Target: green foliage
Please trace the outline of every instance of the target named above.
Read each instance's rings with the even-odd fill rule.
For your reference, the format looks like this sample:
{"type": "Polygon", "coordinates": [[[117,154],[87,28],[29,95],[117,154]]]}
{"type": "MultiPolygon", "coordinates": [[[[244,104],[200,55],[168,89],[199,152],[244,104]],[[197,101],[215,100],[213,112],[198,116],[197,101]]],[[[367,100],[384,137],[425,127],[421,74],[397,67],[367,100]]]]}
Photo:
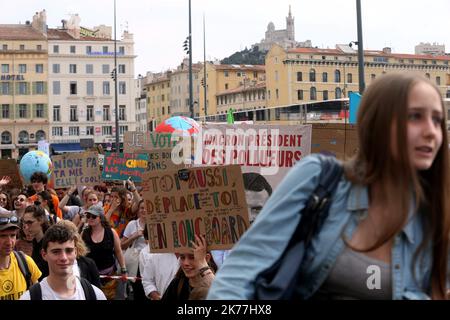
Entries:
{"type": "Polygon", "coordinates": [[[236,52],[230,56],[222,60],[220,64],[240,64],[261,65],[265,65],[265,57],[268,51],[259,51],[258,47],[255,47],[251,49],[246,48],[240,52],[236,52]]]}

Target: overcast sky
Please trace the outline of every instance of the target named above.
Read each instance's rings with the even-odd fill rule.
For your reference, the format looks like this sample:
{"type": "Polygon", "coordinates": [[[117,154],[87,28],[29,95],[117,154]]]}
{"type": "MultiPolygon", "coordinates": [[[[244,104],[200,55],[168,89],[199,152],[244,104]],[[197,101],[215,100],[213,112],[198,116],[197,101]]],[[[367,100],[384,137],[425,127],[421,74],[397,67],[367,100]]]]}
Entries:
{"type": "MultiPolygon", "coordinates": [[[[192,0],[193,61],[203,61],[203,13],[206,20],[206,50],[207,60],[222,59],[261,40],[271,20],[277,29],[285,29],[285,20],[290,4],[295,21],[295,34],[297,42],[311,39],[313,46],[334,48],[336,43],[346,43],[357,40],[356,21],[356,0],[305,0],[301,1],[283,0],[192,0]]],[[[379,50],[386,46],[391,47],[395,53],[414,53],[414,46],[420,42],[437,42],[446,46],[446,52],[450,52],[450,0],[362,0],[363,39],[364,49],[374,49],[379,50]]],[[[117,0],[117,33],[118,39],[127,24],[129,32],[134,33],[136,59],[135,64],[135,74],[143,74],[147,71],[157,72],[176,67],[184,57],[182,45],[188,34],[188,0],[117,0]]],[[[81,19],[81,25],[88,28],[101,24],[113,26],[113,0],[15,0],[1,2],[0,23],[23,23],[27,20],[31,20],[35,12],[47,9],[47,23],[52,29],[61,25],[61,19],[68,19],[70,13],[78,13],[81,19]]]]}

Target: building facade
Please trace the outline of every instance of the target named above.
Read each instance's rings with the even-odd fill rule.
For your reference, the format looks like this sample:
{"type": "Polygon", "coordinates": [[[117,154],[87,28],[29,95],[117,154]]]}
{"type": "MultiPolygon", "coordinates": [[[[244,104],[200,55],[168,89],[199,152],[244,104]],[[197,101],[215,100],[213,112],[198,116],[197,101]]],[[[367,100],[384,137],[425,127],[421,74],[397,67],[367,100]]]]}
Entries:
{"type": "Polygon", "coordinates": [[[148,124],[147,117],[147,93],[145,85],[145,78],[139,74],[137,79],[135,81],[135,91],[136,95],[135,100],[135,107],[136,127],[136,131],[144,132],[147,131],[148,124]]]}
{"type": "Polygon", "coordinates": [[[0,25],[0,122],[1,142],[0,146],[1,158],[13,158],[18,159],[28,151],[37,149],[38,140],[45,140],[49,138],[48,97],[48,88],[47,84],[48,76],[48,56],[45,24],[37,25],[35,20],[39,17],[45,17],[45,11],[35,15],[33,23],[28,22],[24,25],[0,25]]]}
{"type": "Polygon", "coordinates": [[[148,130],[153,131],[156,126],[166,119],[170,117],[171,112],[170,99],[170,94],[171,90],[170,85],[170,78],[172,71],[168,71],[163,73],[147,75],[147,83],[145,84],[147,95],[147,108],[148,130]]]}
{"type": "MultiPolygon", "coordinates": [[[[346,98],[350,92],[359,92],[358,63],[357,51],[345,45],[339,45],[334,49],[303,48],[285,49],[275,44],[266,56],[266,76],[267,106],[270,107],[324,100],[346,98]]],[[[366,86],[383,73],[392,72],[410,71],[420,73],[427,77],[437,84],[444,98],[450,96],[450,56],[417,55],[409,54],[394,54],[389,48],[385,48],[381,51],[373,50],[364,50],[365,80],[366,86]]]]}
{"type": "Polygon", "coordinates": [[[259,109],[266,107],[266,87],[264,81],[259,82],[255,80],[244,79],[243,84],[236,88],[220,92],[216,96],[217,110],[217,114],[224,114],[230,109],[237,111],[259,109]]]}
{"type": "MultiPolygon", "coordinates": [[[[226,97],[228,91],[242,87],[241,91],[246,92],[248,88],[264,81],[265,79],[265,67],[260,65],[227,65],[215,64],[207,62],[206,65],[206,81],[204,81],[206,88],[206,115],[214,115],[218,113],[225,112],[226,107],[220,103],[224,100],[223,93],[226,97]]],[[[205,116],[205,106],[204,91],[202,86],[199,94],[200,116],[205,116]]],[[[202,67],[199,74],[200,82],[203,78],[204,72],[202,67]]],[[[234,101],[239,98],[235,95],[234,101]]]]}
{"type": "Polygon", "coordinates": [[[79,24],[79,17],[73,15],[67,24],[64,20],[61,29],[48,29],[49,63],[49,103],[51,111],[50,122],[50,142],[55,143],[79,143],[80,139],[87,138],[93,139],[95,144],[103,144],[107,147],[115,142],[115,120],[116,116],[115,103],[115,88],[114,75],[117,76],[119,132],[121,143],[124,131],[132,131],[136,130],[134,63],[135,58],[133,36],[125,31],[121,40],[117,42],[117,69],[114,74],[114,42],[109,35],[102,33],[107,38],[99,38],[82,30],[79,24]]]}
{"type": "Polygon", "coordinates": [[[441,45],[437,43],[429,44],[431,43],[425,43],[421,42],[421,43],[415,46],[415,54],[418,55],[444,55],[445,53],[445,45],[441,45]]]}
{"type": "MultiPolygon", "coordinates": [[[[170,108],[172,116],[185,116],[190,117],[189,102],[189,59],[184,59],[180,66],[170,74],[170,108]]],[[[200,83],[199,78],[202,76],[198,74],[202,67],[203,66],[198,63],[192,65],[193,83],[194,117],[199,115],[199,99],[200,83]]]]}

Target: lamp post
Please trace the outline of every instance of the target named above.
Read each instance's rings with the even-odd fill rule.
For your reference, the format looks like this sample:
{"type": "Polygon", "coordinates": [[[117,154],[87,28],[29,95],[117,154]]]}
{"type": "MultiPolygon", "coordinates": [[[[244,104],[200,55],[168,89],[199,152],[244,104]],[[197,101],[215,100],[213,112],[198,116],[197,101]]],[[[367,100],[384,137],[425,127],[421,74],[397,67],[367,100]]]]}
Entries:
{"type": "Polygon", "coordinates": [[[360,0],[356,0],[357,16],[357,26],[358,48],[358,57],[359,79],[359,93],[362,95],[365,89],[364,72],[364,62],[363,41],[362,31],[361,10],[361,2],[360,0]]]}
{"type": "Polygon", "coordinates": [[[193,87],[192,66],[192,43],[191,12],[191,0],[189,0],[189,107],[190,117],[194,119],[194,113],[193,94],[193,87]]]}
{"type": "Polygon", "coordinates": [[[114,0],[114,71],[114,80],[115,102],[115,135],[116,147],[115,149],[116,153],[120,153],[119,131],[119,125],[118,104],[118,89],[117,78],[118,74],[117,69],[117,49],[116,28],[116,0],[114,0]]]}
{"type": "Polygon", "coordinates": [[[207,85],[206,62],[206,51],[205,28],[205,16],[203,13],[203,36],[204,54],[204,63],[203,67],[204,71],[204,84],[203,82],[204,88],[204,108],[205,120],[206,122],[207,110],[207,95],[206,97],[207,91],[207,85]]]}

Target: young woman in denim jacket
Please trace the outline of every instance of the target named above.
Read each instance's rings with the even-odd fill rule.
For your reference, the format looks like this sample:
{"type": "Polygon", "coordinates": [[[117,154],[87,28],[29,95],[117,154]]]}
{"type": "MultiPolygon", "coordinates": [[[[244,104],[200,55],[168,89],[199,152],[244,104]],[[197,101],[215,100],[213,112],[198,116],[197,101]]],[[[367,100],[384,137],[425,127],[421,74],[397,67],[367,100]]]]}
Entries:
{"type": "MultiPolygon", "coordinates": [[[[302,299],[445,299],[449,285],[447,279],[448,273],[450,218],[450,185],[446,111],[438,88],[428,80],[417,75],[405,73],[384,75],[370,85],[363,96],[358,113],[358,135],[360,148],[353,159],[344,163],[344,174],[333,196],[328,218],[313,240],[301,268],[303,282],[300,289],[302,299]]],[[[321,169],[319,161],[315,156],[309,156],[296,165],[270,198],[252,226],[234,248],[217,275],[209,291],[208,299],[254,299],[254,280],[259,273],[273,264],[283,252],[300,219],[299,213],[318,182],[321,169]]]]}

